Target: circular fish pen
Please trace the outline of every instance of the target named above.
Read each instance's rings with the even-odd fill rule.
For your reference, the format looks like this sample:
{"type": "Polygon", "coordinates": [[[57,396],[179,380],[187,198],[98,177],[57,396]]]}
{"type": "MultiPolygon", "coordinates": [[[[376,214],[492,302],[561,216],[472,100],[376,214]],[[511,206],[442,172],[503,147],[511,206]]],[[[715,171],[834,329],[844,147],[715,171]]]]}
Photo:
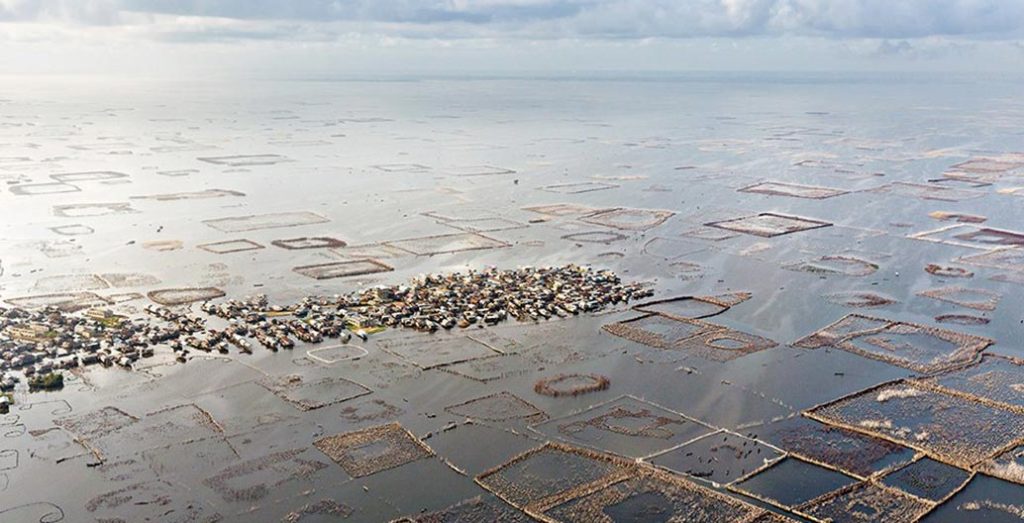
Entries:
{"type": "Polygon", "coordinates": [[[534,389],[536,393],[552,397],[573,396],[609,389],[610,383],[609,378],[596,374],[560,374],[553,377],[542,379],[535,383],[534,389]]]}

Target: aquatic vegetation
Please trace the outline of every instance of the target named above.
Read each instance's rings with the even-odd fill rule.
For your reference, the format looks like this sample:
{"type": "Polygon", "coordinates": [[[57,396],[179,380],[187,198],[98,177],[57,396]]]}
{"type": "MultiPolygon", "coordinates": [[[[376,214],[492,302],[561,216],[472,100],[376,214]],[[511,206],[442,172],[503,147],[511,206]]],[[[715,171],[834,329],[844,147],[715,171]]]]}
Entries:
{"type": "Polygon", "coordinates": [[[62,373],[58,372],[53,372],[51,373],[45,374],[32,377],[28,382],[29,388],[33,390],[52,390],[64,388],[64,377],[62,373]]]}

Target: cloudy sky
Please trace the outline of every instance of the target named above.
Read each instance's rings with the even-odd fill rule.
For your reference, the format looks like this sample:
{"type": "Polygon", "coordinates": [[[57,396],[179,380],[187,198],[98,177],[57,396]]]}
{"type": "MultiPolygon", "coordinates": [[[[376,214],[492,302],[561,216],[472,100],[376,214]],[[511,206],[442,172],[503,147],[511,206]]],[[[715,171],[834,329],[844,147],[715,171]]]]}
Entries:
{"type": "Polygon", "coordinates": [[[612,71],[631,70],[847,70],[1024,71],[1024,0],[0,0],[0,69],[13,73],[273,74],[310,74],[396,72],[612,71]]]}

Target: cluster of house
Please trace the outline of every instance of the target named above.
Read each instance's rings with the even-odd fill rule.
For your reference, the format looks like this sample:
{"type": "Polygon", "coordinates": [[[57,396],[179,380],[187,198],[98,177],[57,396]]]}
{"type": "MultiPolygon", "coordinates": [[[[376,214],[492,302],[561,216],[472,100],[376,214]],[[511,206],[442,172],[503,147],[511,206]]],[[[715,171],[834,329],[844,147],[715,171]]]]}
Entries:
{"type": "Polygon", "coordinates": [[[201,310],[210,316],[224,320],[225,328],[209,328],[207,320],[182,309],[147,306],[144,311],[155,319],[123,317],[104,309],[91,309],[80,315],[51,308],[36,310],[0,307],[0,391],[16,387],[20,376],[30,379],[65,369],[94,364],[129,367],[140,358],[153,355],[155,346],[170,346],[179,362],[185,362],[191,350],[227,352],[233,347],[244,353],[252,353],[252,340],[272,351],[294,348],[296,340],[313,345],[331,337],[348,343],[353,334],[365,340],[368,334],[387,327],[401,327],[427,331],[496,323],[512,318],[522,321],[535,321],[597,311],[613,305],[651,296],[651,288],[637,283],[625,284],[613,273],[572,265],[548,268],[492,269],[418,277],[408,285],[380,286],[346,295],[308,297],[290,306],[271,305],[265,295],[202,304],[201,310]]]}
{"type": "Polygon", "coordinates": [[[409,285],[375,287],[352,296],[340,305],[388,326],[398,326],[426,331],[457,327],[464,328],[477,323],[494,324],[513,318],[522,321],[535,321],[599,311],[613,305],[647,297],[654,293],[649,287],[638,283],[624,284],[613,272],[596,270],[575,265],[543,268],[526,267],[512,270],[489,268],[485,270],[424,276],[415,280],[409,285]]]}
{"type": "Polygon", "coordinates": [[[92,309],[80,314],[72,314],[53,308],[34,310],[0,307],[0,390],[12,390],[21,379],[94,364],[130,366],[141,357],[152,356],[155,346],[177,337],[181,332],[177,327],[156,325],[145,321],[133,321],[104,309],[92,309]]]}

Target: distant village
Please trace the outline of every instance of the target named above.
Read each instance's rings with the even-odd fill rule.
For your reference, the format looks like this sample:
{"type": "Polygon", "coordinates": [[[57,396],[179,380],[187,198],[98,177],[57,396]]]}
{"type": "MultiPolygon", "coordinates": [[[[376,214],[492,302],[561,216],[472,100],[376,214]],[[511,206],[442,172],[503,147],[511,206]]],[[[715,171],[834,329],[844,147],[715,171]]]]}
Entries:
{"type": "MultiPolygon", "coordinates": [[[[614,273],[570,265],[553,268],[526,268],[502,271],[495,269],[419,277],[407,285],[381,286],[346,295],[308,297],[291,306],[272,305],[265,295],[202,304],[199,309],[207,315],[224,320],[225,328],[213,328],[190,308],[145,307],[146,316],[131,318],[100,308],[73,313],[52,307],[33,310],[0,307],[0,392],[13,391],[24,379],[30,390],[59,388],[64,384],[62,371],[92,365],[119,366],[129,370],[138,359],[153,356],[156,347],[170,347],[179,362],[186,362],[191,351],[228,353],[232,348],[243,353],[252,353],[254,343],[273,351],[293,348],[298,341],[315,345],[329,338],[348,342],[354,335],[366,341],[369,335],[389,327],[402,327],[426,332],[496,324],[512,317],[520,321],[536,321],[602,310],[610,306],[650,296],[653,292],[642,284],[623,284],[614,273]]],[[[10,398],[0,395],[0,403],[7,404],[10,398]]]]}

